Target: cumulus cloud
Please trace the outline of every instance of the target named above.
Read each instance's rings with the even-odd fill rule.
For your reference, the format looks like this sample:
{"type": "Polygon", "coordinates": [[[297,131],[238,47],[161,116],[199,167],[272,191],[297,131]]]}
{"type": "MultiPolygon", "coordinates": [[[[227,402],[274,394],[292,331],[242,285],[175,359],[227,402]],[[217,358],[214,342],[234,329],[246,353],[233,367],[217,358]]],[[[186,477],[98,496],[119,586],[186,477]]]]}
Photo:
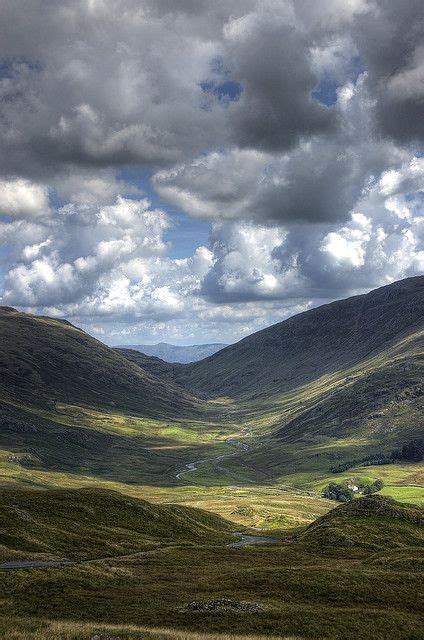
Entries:
{"type": "Polygon", "coordinates": [[[211,337],[236,337],[319,302],[355,293],[423,270],[423,255],[424,19],[422,0],[322,0],[195,0],[72,0],[3,0],[0,9],[0,211],[1,271],[4,275],[2,302],[76,319],[106,337],[118,332],[131,337],[142,330],[153,336],[197,335],[206,330],[211,337]],[[180,231],[181,249],[175,258],[168,237],[181,213],[210,225],[210,238],[192,246],[180,231]]]}
{"type": "Polygon", "coordinates": [[[45,186],[33,183],[28,180],[20,178],[4,179],[0,178],[0,213],[9,218],[35,218],[49,214],[49,197],[48,190],[45,186]]]}
{"type": "Polygon", "coordinates": [[[278,300],[287,301],[299,299],[320,302],[356,294],[401,278],[421,274],[424,268],[424,263],[422,195],[424,187],[423,162],[417,158],[397,171],[387,172],[367,190],[358,202],[358,208],[344,224],[320,223],[312,228],[305,223],[274,227],[261,228],[251,223],[247,225],[237,222],[216,224],[212,235],[213,263],[202,284],[202,293],[206,298],[219,303],[237,303],[243,300],[278,300]]]}
{"type": "Polygon", "coordinates": [[[39,226],[39,236],[46,235],[45,239],[35,244],[26,244],[27,236],[21,239],[21,253],[17,262],[9,271],[6,278],[3,299],[9,303],[27,306],[38,305],[44,306],[66,304],[81,304],[81,310],[86,304],[92,309],[94,302],[101,302],[100,309],[107,309],[107,300],[119,300],[118,291],[128,289],[130,282],[124,271],[128,265],[134,269],[134,263],[139,262],[139,271],[144,267],[142,262],[161,255],[166,247],[161,236],[169,223],[165,213],[150,208],[149,200],[130,200],[118,196],[116,203],[93,210],[86,205],[70,203],[57,211],[57,218],[54,225],[39,226]]]}
{"type": "Polygon", "coordinates": [[[96,317],[107,323],[138,321],[151,318],[158,322],[171,319],[190,311],[190,296],[200,287],[200,283],[212,264],[212,252],[205,247],[198,247],[192,255],[184,259],[170,259],[167,254],[169,247],[163,236],[172,223],[168,215],[157,209],[153,209],[148,199],[132,199],[118,196],[114,203],[97,207],[71,202],[58,209],[53,223],[42,221],[28,229],[28,233],[15,225],[5,224],[0,228],[0,236],[12,232],[15,243],[13,263],[6,274],[2,303],[30,309],[42,309],[45,313],[76,318],[96,317]],[[35,236],[38,242],[30,242],[35,236]]]}
{"type": "Polygon", "coordinates": [[[252,225],[242,224],[222,224],[214,226],[211,236],[212,250],[214,254],[214,264],[203,280],[203,290],[208,297],[216,301],[230,300],[235,301],[269,299],[281,298],[283,294],[282,282],[278,277],[278,263],[273,257],[273,250],[282,244],[284,232],[277,228],[263,228],[252,225]]]}

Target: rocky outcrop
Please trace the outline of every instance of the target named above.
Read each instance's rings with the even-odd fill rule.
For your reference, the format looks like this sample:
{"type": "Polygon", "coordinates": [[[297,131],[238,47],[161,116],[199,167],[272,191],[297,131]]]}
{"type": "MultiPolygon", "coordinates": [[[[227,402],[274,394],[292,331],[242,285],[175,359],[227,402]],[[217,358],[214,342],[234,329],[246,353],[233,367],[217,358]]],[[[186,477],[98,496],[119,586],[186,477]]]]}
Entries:
{"type": "Polygon", "coordinates": [[[258,614],[264,611],[263,607],[258,603],[248,603],[230,599],[223,598],[221,599],[202,601],[195,601],[188,604],[185,607],[182,611],[186,613],[217,614],[224,614],[228,613],[235,614],[258,614]]]}

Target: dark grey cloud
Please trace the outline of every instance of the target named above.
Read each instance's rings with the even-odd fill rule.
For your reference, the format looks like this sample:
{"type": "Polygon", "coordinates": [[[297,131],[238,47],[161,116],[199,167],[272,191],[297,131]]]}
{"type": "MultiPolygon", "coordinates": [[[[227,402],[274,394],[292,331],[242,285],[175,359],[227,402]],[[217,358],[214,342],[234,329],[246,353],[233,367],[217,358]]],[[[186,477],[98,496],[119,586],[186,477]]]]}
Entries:
{"type": "Polygon", "coordinates": [[[388,141],[373,138],[373,123],[369,111],[370,97],[363,78],[341,89],[335,110],[340,125],[337,131],[327,136],[315,136],[282,153],[265,153],[253,150],[239,150],[205,156],[171,170],[159,172],[154,176],[153,183],[157,191],[165,198],[197,217],[232,219],[244,218],[261,223],[282,224],[301,222],[319,223],[349,220],[350,213],[369,183],[386,170],[399,166],[410,154],[388,141]]]}
{"type": "Polygon", "coordinates": [[[261,14],[257,12],[231,24],[227,29],[228,56],[237,79],[243,86],[242,98],[231,111],[232,136],[238,146],[267,151],[278,151],[292,147],[302,139],[318,134],[328,133],[336,127],[336,117],[334,110],[319,103],[310,96],[319,79],[312,71],[309,53],[310,40],[303,32],[272,13],[261,14]]]}
{"type": "Polygon", "coordinates": [[[423,0],[215,0],[3,0],[0,6],[0,240],[8,249],[1,261],[6,273],[2,301],[73,318],[96,318],[99,335],[115,323],[124,332],[146,322],[152,332],[169,319],[177,331],[216,332],[216,325],[237,327],[229,338],[266,324],[293,309],[376,286],[424,270],[422,192],[424,188],[423,160],[413,154],[423,146],[424,63],[423,0]],[[130,166],[152,175],[152,187],[164,201],[213,224],[209,247],[199,247],[184,259],[170,259],[166,240],[167,216],[147,203],[137,185],[124,182],[122,169],[130,166]]]}
{"type": "Polygon", "coordinates": [[[401,2],[394,2],[390,0],[377,0],[373,4],[371,15],[358,16],[354,28],[354,36],[359,50],[365,61],[367,72],[369,89],[376,101],[374,109],[377,128],[381,135],[389,136],[401,143],[408,142],[422,145],[424,141],[424,6],[421,0],[405,0],[401,2]]]}
{"type": "Polygon", "coordinates": [[[279,154],[313,138],[336,136],[342,125],[335,105],[325,106],[311,95],[323,76],[338,75],[337,82],[343,81],[333,63],[342,58],[347,69],[350,55],[359,55],[368,74],[368,92],[374,104],[375,125],[381,133],[401,141],[422,137],[423,3],[413,0],[402,2],[353,0],[349,2],[327,0],[323,3],[239,0],[211,3],[184,1],[119,0],[114,3],[80,0],[57,2],[34,0],[5,0],[0,7],[0,35],[2,60],[0,133],[4,150],[0,166],[3,174],[55,175],[64,165],[102,167],[136,164],[154,168],[188,161],[203,152],[238,147],[279,154]],[[217,97],[204,108],[204,83],[220,83],[213,60],[222,60],[223,82],[239,83],[241,90],[240,99],[223,105],[217,97]],[[330,63],[328,56],[336,42],[342,43],[330,63]],[[322,59],[317,65],[317,51],[322,59]]]}

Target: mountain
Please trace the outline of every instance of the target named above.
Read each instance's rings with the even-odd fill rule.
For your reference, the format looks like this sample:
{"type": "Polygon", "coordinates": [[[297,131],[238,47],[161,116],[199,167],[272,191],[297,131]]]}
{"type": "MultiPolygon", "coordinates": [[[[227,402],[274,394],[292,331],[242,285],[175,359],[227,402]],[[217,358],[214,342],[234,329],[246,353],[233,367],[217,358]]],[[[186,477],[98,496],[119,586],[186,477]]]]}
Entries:
{"type": "Polygon", "coordinates": [[[176,422],[209,418],[210,409],[186,391],[143,370],[100,342],[66,321],[26,314],[3,306],[0,310],[0,469],[14,469],[18,475],[22,469],[36,469],[48,472],[67,472],[84,476],[88,475],[127,482],[149,482],[158,483],[175,480],[176,468],[185,462],[184,455],[201,457],[187,446],[181,454],[180,442],[167,436],[176,422]]]}
{"type": "Polygon", "coordinates": [[[153,345],[118,345],[115,349],[124,349],[137,351],[149,356],[155,357],[170,363],[188,363],[198,361],[212,355],[227,346],[225,343],[203,344],[197,345],[179,346],[163,342],[153,345]]]}
{"type": "MultiPolygon", "coordinates": [[[[319,492],[336,474],[355,473],[364,476],[364,471],[350,471],[377,460],[384,461],[394,449],[401,449],[412,440],[424,438],[424,321],[424,276],[398,282],[368,293],[313,309],[254,334],[201,361],[189,364],[168,363],[133,350],[111,349],[65,321],[25,314],[9,308],[0,309],[0,448],[16,466],[93,475],[118,481],[160,483],[202,482],[232,485],[244,481],[282,482],[319,492]]],[[[409,484],[420,486],[418,476],[409,484]]]]}
{"type": "Polygon", "coordinates": [[[269,396],[289,391],[326,375],[349,368],[362,361],[385,350],[408,336],[422,337],[424,325],[424,275],[400,281],[365,294],[334,302],[302,313],[253,334],[238,342],[199,362],[177,367],[167,371],[166,377],[180,384],[194,393],[209,397],[228,396],[232,398],[251,398],[269,396]]]}
{"type": "MultiPolygon", "coordinates": [[[[233,483],[240,477],[269,482],[281,481],[318,490],[339,474],[343,480],[359,476],[366,479],[366,472],[361,468],[390,459],[391,452],[416,439],[424,439],[424,279],[420,276],[397,282],[366,294],[335,302],[303,313],[256,333],[200,362],[184,365],[171,364],[122,350],[123,355],[146,370],[199,396],[224,402],[245,427],[244,434],[252,434],[236,455],[216,465],[215,476],[233,483]]],[[[411,475],[410,485],[420,486],[420,479],[411,475]]],[[[408,477],[408,473],[397,475],[394,467],[391,477],[408,477]]],[[[377,466],[370,477],[380,478],[377,466]]]]}
{"type": "Polygon", "coordinates": [[[135,349],[120,347],[115,347],[114,350],[128,360],[137,365],[145,371],[160,378],[166,379],[170,381],[174,378],[175,373],[179,371],[182,365],[179,363],[171,363],[154,356],[147,355],[135,349]]]}
{"type": "Polygon", "coordinates": [[[199,409],[196,399],[190,394],[161,379],[147,373],[124,358],[118,353],[66,321],[26,314],[9,307],[0,307],[0,397],[28,404],[43,404],[48,407],[57,402],[115,407],[141,412],[148,415],[161,413],[166,415],[189,414],[199,409]]]}

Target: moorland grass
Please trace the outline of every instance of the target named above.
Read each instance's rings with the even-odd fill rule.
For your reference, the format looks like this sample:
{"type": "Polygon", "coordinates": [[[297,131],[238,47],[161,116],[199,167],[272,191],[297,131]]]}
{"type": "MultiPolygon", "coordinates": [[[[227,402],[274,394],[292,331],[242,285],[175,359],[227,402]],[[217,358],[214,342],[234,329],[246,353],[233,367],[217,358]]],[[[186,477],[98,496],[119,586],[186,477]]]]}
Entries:
{"type": "Polygon", "coordinates": [[[231,532],[236,527],[215,514],[181,505],[159,505],[106,490],[85,488],[81,489],[56,489],[48,491],[16,489],[0,489],[0,559],[6,560],[19,559],[60,559],[83,560],[115,556],[155,549],[158,545],[183,544],[213,544],[232,540],[231,532]]]}
{"type": "MultiPolygon", "coordinates": [[[[266,634],[307,638],[342,638],[348,640],[405,640],[417,640],[422,637],[421,585],[423,576],[418,562],[424,538],[424,530],[418,524],[423,517],[422,509],[405,506],[378,496],[371,496],[334,510],[307,529],[284,537],[279,544],[237,548],[203,542],[190,546],[179,544],[156,549],[145,555],[128,555],[58,568],[0,571],[3,623],[6,634],[14,630],[14,620],[38,620],[41,627],[45,620],[64,620],[90,624],[103,625],[133,625],[137,627],[162,627],[207,633],[266,634]],[[207,601],[228,598],[260,604],[264,612],[255,615],[234,613],[198,614],[185,608],[191,601],[207,601]]],[[[134,637],[131,631],[123,629],[123,637],[134,637]]]]}
{"type": "MultiPolygon", "coordinates": [[[[127,638],[133,640],[269,640],[270,636],[221,634],[208,634],[172,629],[139,627],[132,625],[101,625],[94,623],[81,623],[64,620],[59,621],[30,619],[5,619],[0,617],[0,635],[6,640],[79,640],[96,636],[102,638],[127,638]]],[[[299,637],[289,636],[273,636],[273,640],[303,640],[299,637]]]]}

